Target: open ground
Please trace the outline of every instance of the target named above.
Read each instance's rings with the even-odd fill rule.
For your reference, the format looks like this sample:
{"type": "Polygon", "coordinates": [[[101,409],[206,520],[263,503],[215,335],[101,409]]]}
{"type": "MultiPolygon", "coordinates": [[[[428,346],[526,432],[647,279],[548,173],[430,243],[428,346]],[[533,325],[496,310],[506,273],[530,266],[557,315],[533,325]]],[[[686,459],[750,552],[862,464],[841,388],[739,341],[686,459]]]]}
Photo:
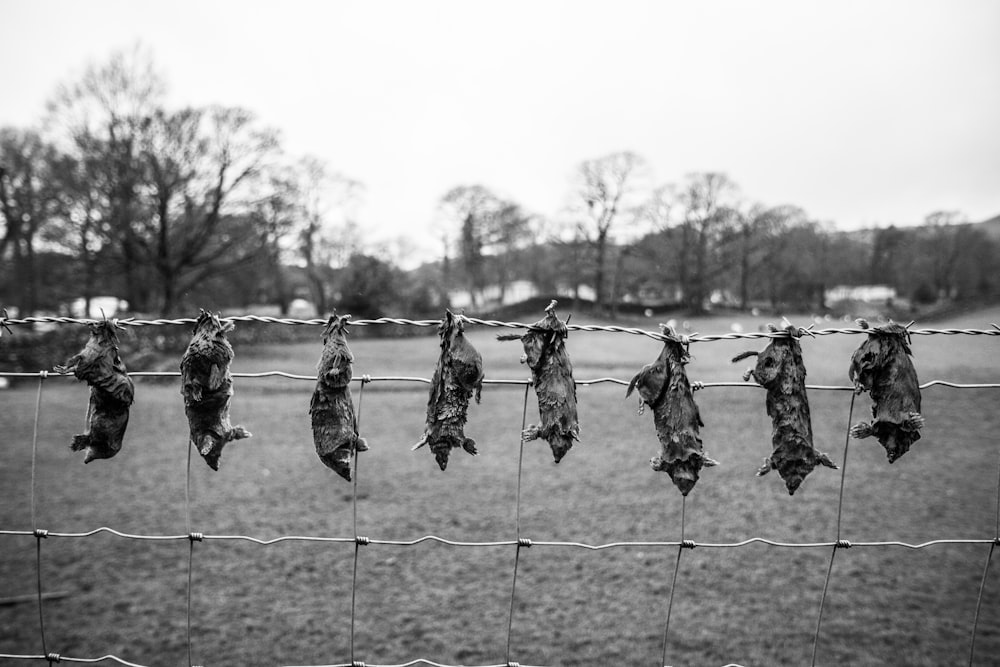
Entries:
{"type": "MultiPolygon", "coordinates": [[[[360,455],[357,491],[358,535],[406,541],[430,534],[457,541],[513,540],[524,386],[486,385],[481,404],[471,406],[466,433],[480,445],[478,458],[457,450],[443,473],[427,450],[409,451],[423,431],[427,384],[392,380],[352,388],[370,451],[360,455]]],[[[354,544],[287,541],[265,547],[245,541],[208,539],[193,546],[192,655],[202,665],[305,665],[349,662],[354,544]]],[[[849,442],[840,534],[851,542],[991,539],[997,535],[1000,390],[931,387],[923,391],[924,436],[905,457],[890,466],[875,440],[849,442]]],[[[66,533],[104,527],[142,535],[186,535],[187,428],[177,380],[136,379],[136,398],[124,449],[116,458],[85,465],[66,445],[81,430],[89,390],[70,378],[51,377],[43,382],[35,474],[37,527],[66,533]]],[[[624,546],[601,550],[536,545],[521,551],[510,639],[510,660],[537,665],[659,665],[677,547],[624,546]]],[[[470,547],[424,542],[414,546],[369,544],[358,552],[354,659],[381,664],[428,658],[448,665],[505,663],[515,547],[470,547]]],[[[582,438],[557,467],[544,441],[525,444],[521,479],[520,534],[535,541],[603,542],[680,540],[682,499],[666,475],[648,468],[658,449],[652,421],[618,383],[579,387],[582,438]]],[[[973,618],[989,544],[841,549],[835,558],[819,642],[818,665],[936,665],[968,662],[973,618]]],[[[191,530],[210,535],[353,537],[352,486],[321,465],[313,449],[307,413],[313,381],[237,378],[231,416],[255,435],[226,448],[219,473],[194,456],[190,478],[191,530]]],[[[831,548],[788,548],[757,543],[737,548],[702,547],[682,552],[667,643],[667,665],[808,665],[831,548]]],[[[186,665],[188,540],[135,541],[103,533],[90,537],[41,540],[43,591],[60,594],[44,603],[46,649],[79,658],[115,654],[143,665],[186,665]]],[[[706,470],[686,502],[684,538],[698,542],[729,543],[757,537],[796,544],[836,540],[841,472],[820,467],[791,498],[775,473],[758,479],[754,472],[770,450],[770,426],[760,388],[710,387],[695,393],[704,421],[704,448],[722,465],[706,470]]],[[[28,381],[0,395],[0,530],[31,530],[31,460],[37,381],[28,381]]],[[[33,536],[0,536],[0,599],[29,596],[29,602],[0,605],[0,654],[41,653],[33,536]]],[[[933,336],[913,337],[914,360],[921,382],[937,379],[968,383],[1000,381],[1000,336],[933,336]]],[[[661,345],[648,337],[600,332],[571,332],[568,345],[577,380],[611,377],[626,380],[657,356],[661,345]]],[[[431,377],[438,339],[354,339],[355,375],[431,377]]],[[[843,464],[852,392],[811,390],[815,446],[843,464]]],[[[846,386],[849,359],[862,336],[830,335],[802,340],[809,384],[846,386]]],[[[321,345],[317,343],[237,349],[233,372],[314,373],[321,345]]],[[[763,348],[766,340],[696,342],[688,372],[692,381],[739,381],[745,366],[728,362],[739,351],[763,348]]],[[[471,326],[470,338],[483,354],[487,379],[526,380],[519,343],[495,341],[497,330],[471,326]]],[[[1000,652],[1000,565],[996,557],[984,592],[975,663],[987,666],[1000,652]]],[[[690,328],[704,334],[728,332],[734,319],[753,331],[767,320],[748,317],[694,319],[690,328]]],[[[995,309],[932,325],[985,328],[1000,318],[995,309]]],[[[870,399],[856,398],[852,422],[868,417],[870,399]]],[[[533,394],[528,395],[527,422],[538,417],[533,394]]]]}

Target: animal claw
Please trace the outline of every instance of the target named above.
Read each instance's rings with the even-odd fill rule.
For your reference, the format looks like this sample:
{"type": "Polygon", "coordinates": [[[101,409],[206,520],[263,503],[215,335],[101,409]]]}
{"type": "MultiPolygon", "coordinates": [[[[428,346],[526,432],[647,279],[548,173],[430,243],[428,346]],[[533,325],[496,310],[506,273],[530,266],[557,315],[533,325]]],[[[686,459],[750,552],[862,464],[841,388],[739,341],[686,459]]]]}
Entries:
{"type": "Polygon", "coordinates": [[[828,455],[822,452],[819,459],[819,463],[827,467],[834,469],[839,469],[838,465],[830,459],[828,455]]]}
{"type": "Polygon", "coordinates": [[[875,433],[872,425],[866,422],[861,422],[850,428],[849,435],[855,439],[862,439],[870,437],[875,433]]]}
{"type": "Polygon", "coordinates": [[[918,430],[922,429],[925,423],[925,419],[919,413],[911,412],[908,418],[904,421],[902,425],[905,430],[918,430]]]}
{"type": "Polygon", "coordinates": [[[522,442],[532,441],[540,437],[540,428],[536,425],[532,425],[522,431],[521,436],[522,442]]]}

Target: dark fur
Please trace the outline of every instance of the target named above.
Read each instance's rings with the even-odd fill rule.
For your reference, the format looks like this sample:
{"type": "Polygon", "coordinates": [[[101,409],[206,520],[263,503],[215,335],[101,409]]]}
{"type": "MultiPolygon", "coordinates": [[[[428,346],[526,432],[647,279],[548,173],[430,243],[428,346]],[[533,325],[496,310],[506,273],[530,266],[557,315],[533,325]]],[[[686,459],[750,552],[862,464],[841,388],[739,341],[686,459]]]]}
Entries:
{"type": "Polygon", "coordinates": [[[579,429],[575,383],[572,376],[572,366],[564,344],[568,334],[567,325],[559,320],[554,311],[557,302],[553,301],[546,309],[546,317],[530,326],[524,335],[499,335],[498,340],[521,340],[525,353],[520,361],[529,365],[537,397],[541,424],[529,426],[521,436],[527,441],[543,438],[549,442],[556,464],[561,460],[579,438],[579,429]]]}
{"type": "Polygon", "coordinates": [[[78,380],[85,380],[91,388],[87,417],[87,433],[75,435],[70,447],[74,451],[85,450],[84,464],[96,459],[106,459],[115,456],[121,449],[129,418],[129,409],[134,399],[134,386],[118,353],[118,340],[114,324],[107,321],[90,324],[90,337],[83,350],[69,359],[64,366],[55,366],[56,371],[62,373],[72,372],[78,380]]]}
{"type": "Polygon", "coordinates": [[[664,344],[663,349],[655,362],[645,366],[633,377],[627,390],[626,398],[637,388],[644,405],[652,407],[657,435],[661,446],[661,454],[651,459],[650,464],[654,470],[667,472],[673,482],[685,497],[690,492],[698,481],[702,467],[718,465],[715,461],[705,455],[698,428],[703,425],[684,366],[687,362],[688,356],[680,340],[672,336],[664,344]]]}
{"type": "Polygon", "coordinates": [[[417,449],[428,444],[441,470],[445,471],[451,449],[461,448],[473,456],[477,454],[475,440],[465,437],[464,430],[470,398],[474,395],[477,403],[481,400],[483,373],[482,357],[464,335],[464,326],[460,318],[448,311],[439,328],[440,344],[440,354],[432,380],[427,408],[425,430],[421,439],[412,449],[417,449]]]}
{"type": "Polygon", "coordinates": [[[346,329],[350,315],[338,316],[334,313],[329,319],[323,333],[323,351],[318,364],[318,379],[310,404],[310,414],[314,443],[318,456],[324,464],[348,481],[352,480],[352,461],[357,451],[368,451],[366,440],[359,436],[356,417],[349,385],[353,376],[353,356],[346,342],[346,329]]]}
{"type": "MultiPolygon", "coordinates": [[[[806,370],[802,359],[801,348],[794,335],[795,329],[790,324],[785,329],[789,336],[772,338],[770,344],[760,353],[747,353],[734,358],[734,362],[755,354],[759,357],[755,368],[749,371],[745,379],[752,378],[767,391],[766,410],[773,423],[772,441],[773,451],[758,471],[758,475],[763,475],[773,469],[777,469],[790,495],[794,494],[808,474],[819,464],[835,469],[839,467],[825,454],[813,449],[810,413],[805,384],[806,370]]],[[[772,326],[772,331],[778,330],[772,326]]]]}
{"type": "Polygon", "coordinates": [[[905,327],[891,322],[887,325],[870,329],[867,339],[853,354],[848,374],[858,392],[869,390],[873,402],[872,409],[873,423],[861,422],[852,429],[852,435],[859,438],[874,434],[885,449],[888,461],[892,463],[909,450],[911,445],[921,438],[919,430],[924,424],[920,414],[921,394],[915,369],[910,358],[912,354],[907,341],[908,333],[905,327]]]}
{"type": "Polygon", "coordinates": [[[224,335],[235,327],[231,322],[222,323],[217,315],[202,311],[196,323],[192,338],[180,364],[182,385],[181,392],[184,398],[185,411],[189,424],[191,441],[209,466],[214,470],[218,470],[219,460],[226,444],[232,440],[248,438],[252,435],[241,426],[233,427],[230,422],[229,409],[233,391],[229,365],[234,357],[233,348],[224,335]]]}

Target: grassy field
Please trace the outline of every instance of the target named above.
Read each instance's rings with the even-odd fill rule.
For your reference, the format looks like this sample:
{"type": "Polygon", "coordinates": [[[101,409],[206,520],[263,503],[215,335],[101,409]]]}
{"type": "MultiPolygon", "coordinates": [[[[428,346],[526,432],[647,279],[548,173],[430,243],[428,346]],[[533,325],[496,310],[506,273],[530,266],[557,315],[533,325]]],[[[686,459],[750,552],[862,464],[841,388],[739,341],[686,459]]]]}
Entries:
{"type": "MultiPolygon", "coordinates": [[[[466,433],[480,444],[478,458],[455,451],[446,472],[440,472],[428,450],[409,451],[422,434],[427,384],[379,381],[364,388],[360,421],[372,449],[359,460],[358,534],[381,539],[408,540],[431,534],[459,541],[513,540],[524,388],[487,385],[481,405],[472,405],[466,433]]],[[[353,544],[290,541],[267,546],[232,540],[209,540],[193,545],[192,658],[201,665],[305,665],[349,662],[353,544]]],[[[997,534],[999,389],[924,389],[925,437],[891,467],[875,440],[851,441],[845,476],[842,535],[847,540],[920,542],[942,538],[991,538],[997,534]]],[[[51,378],[44,383],[37,458],[37,526],[55,532],[87,531],[102,526],[144,535],[185,535],[186,424],[177,380],[138,379],[126,446],[117,458],[85,465],[66,445],[81,428],[89,390],[71,379],[51,378]]],[[[601,550],[536,545],[521,552],[509,659],[533,665],[658,665],[677,547],[624,547],[601,550]]],[[[504,658],[515,547],[458,547],[428,541],[415,546],[370,545],[359,548],[354,658],[371,664],[400,663],[420,657],[448,664],[497,664],[504,658]]],[[[837,552],[826,605],[817,663],[824,665],[934,665],[967,663],[973,616],[988,544],[858,548],[837,552]]],[[[647,460],[659,451],[650,413],[639,416],[621,385],[606,383],[579,388],[582,440],[557,467],[544,441],[525,445],[521,500],[522,535],[536,541],[660,541],[680,539],[682,499],[665,474],[651,471],[647,460]]],[[[238,378],[231,414],[255,436],[228,447],[216,474],[195,455],[191,473],[191,529],[210,535],[353,536],[352,487],[321,465],[313,450],[307,412],[313,381],[238,378]]],[[[668,640],[668,665],[808,665],[830,549],[751,545],[738,548],[699,548],[682,552],[668,640]]],[[[51,537],[41,542],[44,591],[65,594],[44,604],[47,649],[70,657],[95,657],[111,653],[145,665],[187,665],[186,608],[188,541],[139,541],[101,534],[83,539],[51,537]]],[[[686,502],[685,538],[710,544],[758,537],[802,543],[835,540],[840,471],[818,468],[791,498],[775,473],[758,479],[754,471],[770,450],[770,429],[761,389],[727,386],[698,392],[706,451],[722,465],[706,471],[686,502]]],[[[29,381],[0,394],[0,529],[30,530],[31,443],[37,382],[29,381]]],[[[1000,337],[914,336],[914,360],[921,380],[1000,382],[1000,337]]],[[[577,379],[628,378],[660,352],[656,340],[624,334],[572,332],[568,344],[577,379]]],[[[397,340],[354,340],[355,375],[430,377],[438,350],[436,336],[397,340]]],[[[850,355],[863,338],[838,334],[802,341],[810,384],[846,385],[850,355]]],[[[816,447],[843,462],[851,392],[810,391],[816,447]]],[[[233,371],[312,373],[321,348],[316,344],[238,349],[233,371]]],[[[35,592],[35,538],[0,535],[0,599],[35,592]]],[[[688,370],[691,380],[738,381],[745,366],[728,363],[741,350],[764,348],[764,340],[696,343],[688,370]]],[[[31,602],[0,605],[0,653],[40,654],[38,607],[31,602]]],[[[495,341],[496,329],[473,328],[471,338],[483,355],[488,379],[525,379],[519,343],[495,341]]],[[[995,555],[979,624],[976,665],[992,664],[1000,653],[1000,563],[995,555]]],[[[983,328],[1000,319],[996,310],[932,325],[983,328]]],[[[692,321],[702,334],[729,332],[730,318],[692,321]]],[[[853,422],[868,416],[869,398],[856,399],[853,422]]],[[[756,330],[765,320],[740,318],[744,330],[756,330]]],[[[537,417],[533,393],[528,400],[528,423],[537,417]]]]}

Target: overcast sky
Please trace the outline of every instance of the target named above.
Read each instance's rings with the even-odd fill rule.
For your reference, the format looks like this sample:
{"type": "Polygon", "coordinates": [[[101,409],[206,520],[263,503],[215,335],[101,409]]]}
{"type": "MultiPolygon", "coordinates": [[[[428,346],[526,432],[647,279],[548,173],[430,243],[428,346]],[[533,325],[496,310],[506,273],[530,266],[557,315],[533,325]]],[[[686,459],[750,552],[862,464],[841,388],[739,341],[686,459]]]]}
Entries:
{"type": "Polygon", "coordinates": [[[171,105],[227,104],[247,107],[281,132],[290,153],[315,155],[366,186],[359,215],[367,240],[427,236],[438,199],[454,185],[480,183],[542,215],[556,217],[569,201],[573,170],[582,160],[629,149],[648,159],[658,182],[679,182],[689,171],[725,171],[750,199],[770,205],[789,203],[842,228],[916,223],[937,209],[959,209],[976,221],[1000,214],[1000,2],[986,0],[646,2],[623,0],[452,2],[417,0],[347,2],[68,0],[0,0],[0,126],[36,124],[57,84],[79,75],[87,63],[105,61],[114,49],[129,49],[138,41],[148,48],[169,83],[171,105]]]}

